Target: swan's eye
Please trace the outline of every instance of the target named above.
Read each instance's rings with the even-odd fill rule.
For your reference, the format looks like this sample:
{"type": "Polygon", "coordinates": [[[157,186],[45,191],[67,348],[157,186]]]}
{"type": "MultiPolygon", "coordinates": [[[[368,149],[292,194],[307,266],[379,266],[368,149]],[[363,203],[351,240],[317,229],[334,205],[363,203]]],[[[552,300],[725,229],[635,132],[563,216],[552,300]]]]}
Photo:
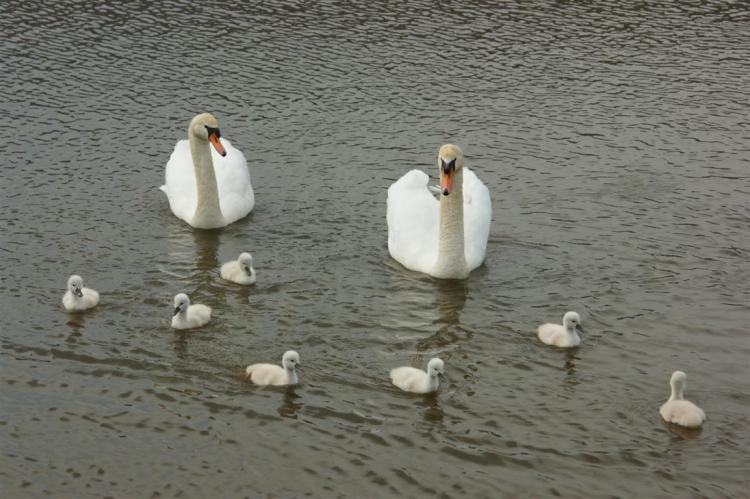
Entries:
{"type": "Polygon", "coordinates": [[[442,168],[445,173],[449,173],[451,170],[455,170],[455,166],[456,160],[455,158],[446,163],[441,157],[441,164],[442,168]]]}
{"type": "Polygon", "coordinates": [[[213,128],[206,125],[205,127],[207,131],[208,135],[214,135],[218,138],[222,137],[221,136],[219,128],[213,128]]]}

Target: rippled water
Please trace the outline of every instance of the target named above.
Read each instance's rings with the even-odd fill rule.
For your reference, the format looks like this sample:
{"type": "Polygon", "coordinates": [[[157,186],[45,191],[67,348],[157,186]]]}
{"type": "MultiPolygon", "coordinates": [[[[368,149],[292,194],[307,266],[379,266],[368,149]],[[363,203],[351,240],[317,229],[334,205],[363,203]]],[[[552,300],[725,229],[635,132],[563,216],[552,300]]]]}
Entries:
{"type": "Polygon", "coordinates": [[[746,3],[496,2],[268,2],[257,5],[178,2],[99,3],[2,2],[0,101],[5,127],[0,175],[1,337],[0,376],[0,491],[3,497],[54,496],[222,497],[259,496],[365,497],[738,496],[748,493],[750,239],[748,235],[750,179],[750,11],[746,3]],[[456,141],[492,194],[494,216],[486,264],[464,282],[438,282],[405,270],[388,257],[384,202],[388,185],[413,166],[433,171],[439,144],[456,141]],[[195,232],[173,216],[159,187],[166,159],[194,113],[214,111],[225,135],[248,156],[258,201],[253,215],[221,231],[195,232]],[[709,419],[701,432],[681,432],[662,423],[657,412],[675,368],[689,373],[688,396],[704,407],[709,419]],[[436,398],[404,395],[387,384],[387,371],[398,365],[421,366],[434,354],[446,360],[447,378],[436,398]],[[290,390],[256,389],[241,379],[242,367],[254,361],[277,361],[288,347],[302,355],[301,385],[290,390]],[[542,347],[532,333],[538,322],[558,320],[568,308],[580,311],[587,331],[581,348],[568,352],[542,347]],[[215,308],[216,320],[199,332],[176,334],[169,327],[172,296],[180,290],[215,308]],[[59,305],[68,274],[78,272],[103,295],[100,307],[84,315],[67,315],[59,305]],[[255,288],[241,289],[218,280],[218,265],[244,251],[253,252],[259,279],[255,288]]]}

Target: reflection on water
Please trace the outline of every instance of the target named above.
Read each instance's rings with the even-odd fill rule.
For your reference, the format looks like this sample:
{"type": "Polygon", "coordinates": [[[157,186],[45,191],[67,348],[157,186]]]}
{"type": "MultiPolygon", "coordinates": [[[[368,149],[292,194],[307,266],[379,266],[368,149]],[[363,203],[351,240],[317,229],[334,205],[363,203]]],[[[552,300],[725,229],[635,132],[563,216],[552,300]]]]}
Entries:
{"type": "Polygon", "coordinates": [[[569,376],[573,376],[575,374],[576,366],[576,355],[578,352],[579,348],[575,347],[565,349],[565,358],[564,369],[569,376]]]}
{"type": "Polygon", "coordinates": [[[467,282],[459,280],[438,280],[434,280],[435,290],[434,308],[438,311],[439,317],[432,323],[441,325],[445,328],[458,324],[460,319],[460,314],[464,307],[467,296],[467,282]]]}
{"type": "Polygon", "coordinates": [[[296,419],[298,411],[302,409],[303,405],[301,402],[302,397],[296,393],[297,386],[291,386],[283,387],[283,394],[282,401],[277,410],[278,414],[283,417],[296,419]]]}
{"type": "Polygon", "coordinates": [[[671,444],[673,446],[679,446],[680,443],[685,440],[689,440],[699,438],[702,434],[703,430],[703,426],[696,428],[688,428],[675,424],[664,421],[658,413],[656,415],[660,420],[663,427],[672,435],[671,444]]]}
{"type": "Polygon", "coordinates": [[[209,273],[216,271],[219,267],[218,253],[220,245],[222,233],[224,229],[215,229],[211,230],[191,230],[194,243],[195,253],[195,269],[209,273]]]}
{"type": "Polygon", "coordinates": [[[437,312],[437,317],[432,321],[432,325],[437,327],[432,335],[418,341],[416,345],[417,352],[425,352],[442,349],[460,342],[470,340],[473,333],[461,325],[460,316],[466,302],[467,294],[467,285],[465,281],[451,280],[438,280],[433,280],[435,294],[430,309],[437,312]]]}
{"type": "Polygon", "coordinates": [[[190,362],[189,350],[188,347],[191,335],[196,334],[197,331],[172,329],[170,325],[171,331],[173,335],[173,350],[176,356],[176,359],[182,362],[190,362]]]}
{"type": "Polygon", "coordinates": [[[82,313],[68,313],[68,319],[66,324],[70,329],[70,336],[80,336],[84,327],[86,314],[82,313]]]}
{"type": "Polygon", "coordinates": [[[433,424],[442,424],[444,416],[444,412],[440,402],[440,397],[439,395],[440,391],[424,395],[418,403],[418,405],[422,407],[422,415],[425,422],[433,424]]]}

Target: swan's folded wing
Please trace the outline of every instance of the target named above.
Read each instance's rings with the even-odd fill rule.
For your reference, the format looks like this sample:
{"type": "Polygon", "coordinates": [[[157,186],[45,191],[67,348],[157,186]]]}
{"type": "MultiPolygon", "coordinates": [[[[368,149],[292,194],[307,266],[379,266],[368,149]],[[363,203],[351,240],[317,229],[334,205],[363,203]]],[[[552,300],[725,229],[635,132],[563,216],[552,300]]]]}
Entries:
{"type": "Polygon", "coordinates": [[[485,258],[492,216],[491,202],[488,188],[482,183],[472,171],[465,167],[463,175],[464,209],[464,221],[465,253],[467,265],[470,271],[481,265],[485,258]]]}
{"type": "Polygon", "coordinates": [[[176,145],[169,159],[165,169],[165,183],[161,188],[167,195],[172,211],[177,217],[187,221],[193,216],[197,202],[197,197],[194,168],[188,140],[181,140],[176,145]]]}
{"type": "Polygon", "coordinates": [[[247,215],[254,208],[254,193],[251,183],[251,178],[246,159],[241,151],[233,147],[230,141],[222,138],[221,141],[227,153],[226,157],[222,157],[212,148],[212,155],[219,193],[222,212],[227,223],[231,223],[247,215]]]}
{"type": "Polygon", "coordinates": [[[391,256],[409,269],[424,272],[431,270],[437,258],[439,211],[439,203],[429,191],[427,187],[429,176],[420,170],[412,170],[404,175],[388,189],[387,208],[388,246],[391,256]]]}

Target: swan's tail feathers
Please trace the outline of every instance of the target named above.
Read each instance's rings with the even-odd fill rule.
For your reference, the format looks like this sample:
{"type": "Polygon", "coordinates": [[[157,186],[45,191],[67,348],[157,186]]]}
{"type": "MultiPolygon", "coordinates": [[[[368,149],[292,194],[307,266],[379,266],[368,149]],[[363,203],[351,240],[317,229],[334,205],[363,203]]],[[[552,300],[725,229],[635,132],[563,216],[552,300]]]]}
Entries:
{"type": "Polygon", "coordinates": [[[442,191],[440,187],[436,185],[429,185],[428,188],[433,194],[440,194],[442,191]]]}
{"type": "Polygon", "coordinates": [[[167,193],[167,189],[166,185],[163,185],[159,187],[159,191],[160,190],[164,192],[167,193]]]}

